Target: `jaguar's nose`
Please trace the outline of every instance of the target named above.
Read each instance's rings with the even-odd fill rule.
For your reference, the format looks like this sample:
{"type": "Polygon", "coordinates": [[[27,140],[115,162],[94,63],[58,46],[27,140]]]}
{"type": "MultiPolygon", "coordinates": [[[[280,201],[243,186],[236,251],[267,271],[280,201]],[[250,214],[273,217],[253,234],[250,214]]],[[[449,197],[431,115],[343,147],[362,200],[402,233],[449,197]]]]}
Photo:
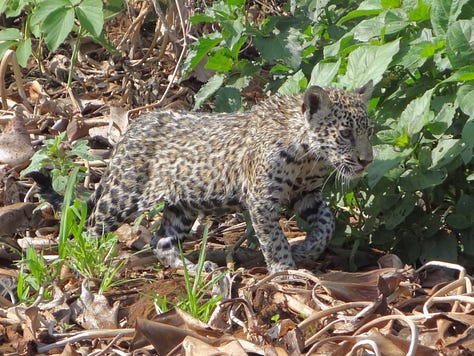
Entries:
{"type": "Polygon", "coordinates": [[[372,161],[372,159],[364,159],[358,158],[358,163],[363,167],[367,167],[372,161]]]}

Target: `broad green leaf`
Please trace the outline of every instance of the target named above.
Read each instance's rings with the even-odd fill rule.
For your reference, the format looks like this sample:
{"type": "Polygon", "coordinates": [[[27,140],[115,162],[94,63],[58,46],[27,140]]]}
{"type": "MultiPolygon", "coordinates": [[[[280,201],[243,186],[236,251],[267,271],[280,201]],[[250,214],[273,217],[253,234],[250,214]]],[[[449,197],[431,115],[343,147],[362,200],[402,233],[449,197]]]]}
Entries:
{"type": "Polygon", "coordinates": [[[202,23],[208,23],[215,22],[215,18],[206,14],[200,13],[196,14],[194,14],[190,19],[191,24],[196,25],[202,23]]]}
{"type": "Polygon", "coordinates": [[[474,83],[470,82],[463,85],[459,88],[457,95],[456,101],[460,108],[464,113],[474,119],[474,83]]]}
{"type": "Polygon", "coordinates": [[[215,101],[214,101],[217,112],[234,112],[242,109],[242,102],[240,92],[237,88],[231,87],[223,87],[216,92],[215,101]]]}
{"type": "Polygon", "coordinates": [[[410,169],[401,174],[399,182],[400,186],[404,191],[408,191],[412,192],[417,191],[436,186],[442,183],[447,177],[447,173],[443,171],[430,170],[423,172],[417,169],[410,169]]]}
{"type": "Polygon", "coordinates": [[[217,73],[209,79],[207,83],[202,86],[195,96],[195,104],[192,110],[196,110],[210,97],[221,87],[225,79],[225,75],[221,73],[217,73]]]}
{"type": "Polygon", "coordinates": [[[432,122],[428,123],[426,126],[428,131],[432,133],[436,137],[440,136],[445,133],[445,132],[452,124],[456,109],[452,103],[445,103],[441,109],[435,117],[432,122]]]}
{"type": "Polygon", "coordinates": [[[413,210],[417,201],[417,197],[413,194],[407,194],[401,197],[400,201],[394,206],[386,216],[385,223],[385,227],[389,230],[393,229],[405,220],[405,219],[413,210]]]}
{"type": "Polygon", "coordinates": [[[444,36],[447,32],[450,24],[454,22],[458,17],[464,4],[465,4],[470,0],[431,0],[431,21],[435,35],[438,36],[444,36]]]}
{"type": "Polygon", "coordinates": [[[458,242],[453,234],[449,234],[445,231],[441,230],[435,235],[427,239],[422,239],[422,251],[420,255],[420,259],[422,263],[432,260],[451,261],[453,262],[456,261],[458,254],[458,242]]]}
{"type": "Polygon", "coordinates": [[[467,143],[470,147],[474,147],[474,116],[472,116],[465,124],[462,130],[462,137],[463,141],[467,143]]]}
{"type": "Polygon", "coordinates": [[[9,18],[18,17],[21,13],[25,6],[31,3],[33,1],[29,0],[18,0],[14,1],[5,1],[6,5],[5,14],[7,18],[9,18]]]}
{"type": "Polygon", "coordinates": [[[384,73],[391,62],[394,55],[398,52],[400,39],[394,41],[381,46],[366,45],[358,48],[349,54],[348,58],[347,71],[344,76],[339,77],[339,82],[348,89],[351,89],[362,86],[371,80],[376,84],[381,80],[384,73]]]}
{"type": "Polygon", "coordinates": [[[103,5],[102,0],[82,0],[79,5],[75,9],[76,15],[82,27],[88,31],[93,37],[98,37],[102,31],[104,22],[103,5]]]}
{"type": "Polygon", "coordinates": [[[438,145],[432,150],[432,162],[431,169],[438,169],[449,164],[460,155],[466,144],[459,139],[443,139],[438,141],[438,145]]]}
{"type": "Polygon", "coordinates": [[[450,24],[447,32],[446,43],[446,51],[449,59],[454,69],[458,69],[464,66],[471,65],[474,57],[474,18],[469,20],[460,20],[450,24]]]}
{"type": "Polygon", "coordinates": [[[205,38],[201,38],[191,44],[191,47],[185,60],[183,66],[183,73],[182,77],[186,78],[190,73],[204,58],[210,51],[222,41],[221,37],[212,38],[206,37],[205,38]]]}
{"type": "Polygon", "coordinates": [[[123,0],[110,0],[105,3],[104,4],[104,9],[103,13],[104,19],[105,22],[119,15],[122,11],[123,4],[123,0]]]}
{"type": "Polygon", "coordinates": [[[36,6],[32,12],[32,15],[30,21],[30,26],[42,25],[45,20],[50,14],[59,9],[73,8],[69,0],[44,0],[39,2],[38,2],[36,6]]]}
{"type": "MultiPolygon", "coordinates": [[[[474,197],[471,196],[467,194],[465,194],[461,196],[456,204],[456,212],[462,214],[469,216],[473,218],[474,218],[474,197]]],[[[474,223],[474,221],[471,222],[474,223]]]]}
{"type": "Polygon", "coordinates": [[[420,22],[430,20],[430,6],[426,4],[425,5],[422,1],[418,1],[418,6],[410,11],[408,20],[412,22],[420,22]]]}
{"type": "Polygon", "coordinates": [[[45,41],[49,49],[52,51],[56,50],[64,41],[71,31],[73,27],[74,23],[74,12],[73,8],[62,7],[64,8],[59,8],[54,11],[48,16],[45,19],[41,27],[41,29],[45,36],[45,41]]]}
{"type": "Polygon", "coordinates": [[[243,35],[246,29],[244,24],[241,18],[234,20],[226,20],[221,22],[221,25],[224,26],[222,33],[225,42],[228,48],[234,52],[238,52],[243,43],[245,43],[247,37],[243,35]]]}
{"type": "Polygon", "coordinates": [[[362,42],[367,42],[372,38],[381,36],[383,32],[386,35],[397,33],[409,25],[405,11],[393,10],[389,11],[385,12],[376,17],[361,21],[358,25],[356,25],[352,31],[354,38],[362,42]]]}
{"type": "Polygon", "coordinates": [[[232,60],[230,51],[226,48],[221,48],[213,53],[209,55],[208,60],[205,66],[206,69],[214,70],[218,72],[225,73],[229,72],[232,68],[234,63],[233,58],[232,60]]]}
{"type": "Polygon", "coordinates": [[[411,72],[415,71],[419,68],[425,63],[427,59],[432,57],[438,52],[444,50],[445,46],[445,41],[440,40],[435,38],[431,41],[415,41],[410,44],[408,49],[395,64],[401,65],[402,66],[411,72]]]}
{"type": "Polygon", "coordinates": [[[420,97],[413,100],[408,104],[406,108],[402,113],[399,119],[398,126],[407,130],[408,135],[412,136],[418,134],[423,128],[423,127],[433,119],[434,115],[432,111],[430,111],[430,102],[433,91],[433,89],[427,91],[420,97]]]}
{"type": "Polygon", "coordinates": [[[31,39],[27,39],[27,40],[19,42],[16,50],[16,54],[18,62],[22,67],[26,68],[29,59],[32,53],[32,48],[31,39]]]}
{"type": "Polygon", "coordinates": [[[294,95],[301,92],[307,86],[307,82],[306,78],[301,70],[289,77],[287,79],[281,86],[278,90],[278,94],[279,93],[283,95],[294,95]]]}
{"type": "Polygon", "coordinates": [[[366,9],[364,5],[364,3],[368,3],[364,1],[359,7],[359,8],[351,12],[347,15],[343,17],[339,20],[338,25],[341,25],[350,20],[360,17],[366,17],[374,15],[378,15],[380,13],[384,10],[380,5],[380,3],[376,1],[372,1],[372,6],[367,5],[366,9]]]}
{"type": "Polygon", "coordinates": [[[387,172],[397,166],[412,153],[412,148],[408,148],[403,150],[396,150],[392,145],[384,144],[381,145],[376,145],[373,147],[374,153],[374,161],[369,167],[367,176],[369,187],[373,188],[387,172]]]}
{"type": "Polygon", "coordinates": [[[316,64],[312,71],[309,86],[314,85],[325,86],[329,86],[338,72],[340,65],[341,61],[340,59],[336,62],[327,62],[321,61],[316,64]]]}
{"type": "Polygon", "coordinates": [[[250,76],[233,76],[229,78],[226,84],[226,87],[230,87],[235,88],[240,90],[240,91],[248,86],[252,79],[252,77],[250,76]]]}
{"type": "Polygon", "coordinates": [[[306,38],[303,32],[309,24],[308,18],[300,17],[289,18],[280,16],[281,17],[273,17],[261,30],[262,34],[254,37],[253,43],[258,50],[263,59],[270,64],[275,64],[280,62],[285,64],[296,70],[300,67],[302,59],[302,54],[306,38]]]}
{"type": "Polygon", "coordinates": [[[462,250],[464,254],[468,254],[472,258],[474,255],[474,227],[470,227],[472,228],[466,232],[468,233],[462,235],[460,241],[462,246],[462,250]]]}
{"type": "Polygon", "coordinates": [[[461,82],[474,80],[474,65],[469,65],[464,67],[463,67],[457,71],[452,74],[449,78],[445,79],[442,83],[457,82],[461,82]]]}
{"type": "Polygon", "coordinates": [[[8,28],[6,29],[0,30],[0,41],[12,41],[19,40],[22,38],[21,34],[19,30],[15,28],[8,28]]]}
{"type": "Polygon", "coordinates": [[[238,7],[244,6],[245,2],[245,0],[226,0],[227,5],[232,5],[238,7]]]}
{"type": "Polygon", "coordinates": [[[16,44],[16,41],[3,41],[5,42],[0,42],[0,58],[3,58],[4,54],[5,56],[6,51],[12,47],[16,44]]]}

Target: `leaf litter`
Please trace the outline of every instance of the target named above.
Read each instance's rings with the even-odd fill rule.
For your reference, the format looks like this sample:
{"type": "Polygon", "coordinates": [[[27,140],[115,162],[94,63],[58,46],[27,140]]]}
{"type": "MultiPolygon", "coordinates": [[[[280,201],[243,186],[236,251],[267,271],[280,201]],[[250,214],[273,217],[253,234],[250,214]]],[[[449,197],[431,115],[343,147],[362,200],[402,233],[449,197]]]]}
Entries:
{"type": "MultiPolygon", "coordinates": [[[[189,81],[178,84],[177,73],[186,50],[186,29],[169,24],[175,17],[187,24],[189,14],[172,6],[165,14],[149,2],[139,1],[129,5],[127,11],[107,25],[110,39],[124,56],[115,59],[93,42],[83,44],[72,89],[64,86],[70,63],[67,55],[55,54],[45,64],[48,80],[44,80],[36,66],[31,63],[28,76],[22,78],[12,53],[5,56],[3,66],[10,64],[14,79],[5,91],[7,76],[1,76],[2,123],[5,127],[0,134],[0,189],[3,206],[0,210],[0,261],[0,354],[119,354],[202,355],[206,354],[243,355],[250,354],[307,355],[397,355],[470,354],[474,351],[472,278],[461,265],[432,261],[416,270],[400,263],[396,256],[386,255],[365,272],[342,272],[335,253],[329,250],[316,269],[288,271],[266,276],[262,256],[251,249],[231,247],[245,235],[245,225],[238,219],[229,225],[211,228],[208,258],[220,264],[245,267],[226,273],[214,293],[223,296],[205,324],[180,309],[159,310],[154,297],[165,296],[168,302],[177,304],[185,292],[184,277],[180,270],[155,270],[153,255],[148,251],[136,255],[149,242],[151,226],[124,225],[118,233],[121,243],[118,258],[128,262],[119,273],[121,284],[101,293],[97,281],[83,279],[65,268],[52,284],[52,294],[46,297],[48,285],[40,285],[37,300],[19,304],[16,295],[18,272],[14,264],[22,257],[19,253],[34,241],[44,241],[35,246],[49,262],[57,258],[57,220],[49,209],[33,210],[31,183],[18,175],[45,139],[54,137],[60,132],[67,131],[70,141],[87,138],[94,154],[105,160],[109,157],[111,148],[137,112],[154,108],[191,109],[196,85],[193,80],[207,81],[209,74],[202,66],[197,66],[189,81]],[[154,38],[143,29],[150,25],[147,18],[156,11],[154,38]],[[141,47],[148,40],[149,48],[141,47]]],[[[79,160],[90,174],[85,184],[87,188],[97,182],[105,165],[102,160],[91,161],[79,160]]],[[[302,236],[293,223],[285,221],[282,225],[289,239],[302,236]]],[[[188,252],[196,248],[193,240],[182,246],[188,252]]],[[[248,96],[261,97],[259,92],[248,96]]]]}

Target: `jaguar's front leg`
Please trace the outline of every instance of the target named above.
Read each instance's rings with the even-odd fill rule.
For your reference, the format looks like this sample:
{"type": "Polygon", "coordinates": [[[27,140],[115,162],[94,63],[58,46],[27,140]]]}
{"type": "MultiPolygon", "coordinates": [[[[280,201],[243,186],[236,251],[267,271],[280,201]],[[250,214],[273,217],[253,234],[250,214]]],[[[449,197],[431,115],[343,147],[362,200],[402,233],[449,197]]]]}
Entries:
{"type": "Polygon", "coordinates": [[[255,232],[259,241],[261,250],[264,256],[268,269],[270,273],[291,269],[295,269],[296,265],[291,253],[289,244],[283,232],[279,223],[279,201],[271,197],[264,198],[258,197],[250,197],[247,202],[247,206],[255,232]]]}
{"type": "Polygon", "coordinates": [[[293,257],[298,261],[303,261],[309,258],[313,260],[317,259],[328,246],[334,230],[334,220],[333,215],[329,207],[323,199],[321,193],[319,191],[307,194],[293,204],[293,210],[307,225],[307,235],[304,241],[291,246],[293,257]]]}

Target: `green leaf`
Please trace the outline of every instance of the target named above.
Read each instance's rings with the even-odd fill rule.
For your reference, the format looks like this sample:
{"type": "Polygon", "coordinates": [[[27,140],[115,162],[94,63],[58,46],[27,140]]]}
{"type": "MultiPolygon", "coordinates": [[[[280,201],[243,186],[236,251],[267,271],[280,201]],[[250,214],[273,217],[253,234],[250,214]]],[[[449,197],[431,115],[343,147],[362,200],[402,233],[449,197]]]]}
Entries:
{"type": "Polygon", "coordinates": [[[242,109],[242,102],[240,92],[237,88],[231,87],[224,87],[219,89],[216,93],[215,102],[217,112],[234,112],[242,109]]]}
{"type": "Polygon", "coordinates": [[[98,37],[102,31],[104,22],[103,5],[102,0],[83,0],[75,9],[76,15],[82,27],[88,31],[93,37],[98,37]]]}
{"type": "Polygon", "coordinates": [[[445,103],[432,122],[428,123],[426,126],[427,130],[432,133],[435,137],[439,136],[445,133],[445,132],[452,124],[454,116],[456,112],[456,109],[452,103],[445,103]]]}
{"type": "Polygon", "coordinates": [[[193,110],[196,110],[211,96],[221,87],[225,79],[225,75],[217,72],[214,76],[209,79],[207,83],[202,86],[195,96],[195,104],[193,110]]]}
{"type": "Polygon", "coordinates": [[[225,73],[229,72],[232,68],[234,63],[233,59],[232,59],[230,51],[226,48],[221,48],[210,55],[206,64],[205,68],[210,70],[214,70],[218,72],[225,73]]]}
{"type": "Polygon", "coordinates": [[[410,43],[409,47],[407,52],[403,54],[396,64],[400,65],[404,67],[411,72],[415,71],[425,63],[427,59],[432,57],[438,52],[444,50],[445,46],[445,41],[440,40],[435,38],[431,41],[419,41],[419,39],[410,43]]]}
{"type": "Polygon", "coordinates": [[[349,54],[348,58],[347,73],[343,76],[339,77],[339,82],[348,89],[360,87],[366,84],[369,80],[373,80],[375,86],[382,78],[384,73],[391,62],[393,57],[399,50],[399,39],[394,41],[381,46],[366,45],[358,48],[349,54]]]}
{"type": "Polygon", "coordinates": [[[474,57],[474,19],[469,20],[460,20],[450,24],[447,32],[446,43],[446,51],[449,59],[454,69],[458,69],[464,66],[471,65],[474,57]]]}
{"type": "Polygon", "coordinates": [[[438,141],[438,145],[432,150],[432,162],[431,169],[438,169],[448,164],[452,161],[458,157],[465,147],[466,144],[459,139],[443,139],[438,141]]]}
{"type": "Polygon", "coordinates": [[[74,12],[73,8],[67,8],[66,7],[57,9],[51,13],[46,18],[41,28],[45,36],[45,40],[46,44],[51,51],[56,50],[64,41],[71,31],[73,27],[74,23],[74,12]]]}
{"type": "Polygon", "coordinates": [[[462,137],[463,141],[467,143],[471,148],[474,147],[474,116],[473,116],[467,120],[462,130],[462,137]]]}
{"type": "Polygon", "coordinates": [[[305,44],[306,38],[303,32],[309,24],[309,20],[304,17],[286,17],[281,16],[274,17],[263,27],[260,35],[255,37],[253,42],[264,60],[270,64],[283,63],[295,70],[299,69],[302,59],[302,55],[305,44]],[[268,34],[265,31],[270,30],[268,34]]]}
{"type": "Polygon", "coordinates": [[[306,77],[305,77],[303,72],[301,70],[289,77],[287,79],[281,86],[278,90],[278,94],[279,93],[283,95],[294,95],[301,92],[307,86],[307,82],[306,77]]]}
{"type": "Polygon", "coordinates": [[[433,119],[434,115],[432,111],[430,111],[430,102],[433,91],[432,89],[425,92],[423,96],[415,99],[410,102],[402,113],[400,117],[398,122],[398,126],[405,129],[409,136],[413,136],[419,133],[427,123],[428,123],[433,119]]]}
{"type": "Polygon", "coordinates": [[[457,71],[452,74],[449,78],[446,79],[441,83],[459,82],[469,81],[474,80],[474,65],[469,65],[464,67],[463,67],[457,71]]]}
{"type": "Polygon", "coordinates": [[[401,174],[399,182],[400,186],[404,191],[408,191],[413,192],[436,186],[442,183],[447,177],[447,173],[443,171],[431,170],[424,172],[420,170],[416,169],[410,169],[401,174]]]}
{"type": "Polygon", "coordinates": [[[16,54],[18,62],[22,67],[26,68],[28,61],[28,60],[32,54],[32,48],[31,39],[28,39],[24,41],[20,41],[18,45],[16,50],[16,54]]]}
{"type": "Polygon", "coordinates": [[[14,41],[7,41],[3,42],[0,42],[0,58],[3,58],[7,50],[14,46],[17,43],[14,41]]]}
{"type": "Polygon", "coordinates": [[[363,1],[357,9],[342,17],[338,22],[339,26],[350,20],[360,17],[367,17],[377,15],[385,9],[381,5],[379,1],[363,1]]]}
{"type": "Polygon", "coordinates": [[[406,158],[411,154],[413,148],[409,148],[402,150],[397,150],[391,145],[384,144],[380,145],[376,145],[373,147],[374,153],[374,161],[369,167],[367,176],[369,187],[373,188],[387,172],[397,166],[406,158]]]}
{"type": "MultiPolygon", "coordinates": [[[[5,14],[7,18],[9,18],[18,17],[21,13],[25,6],[31,3],[33,1],[29,0],[18,0],[14,1],[5,1],[6,5],[5,14]]],[[[3,6],[0,7],[1,8],[3,8],[3,6]]]]}
{"type": "Polygon", "coordinates": [[[13,41],[23,39],[19,30],[15,28],[8,28],[0,31],[0,41],[13,41]]]}
{"type": "Polygon", "coordinates": [[[440,230],[436,235],[431,237],[428,239],[422,239],[422,251],[420,255],[420,259],[422,263],[424,263],[430,260],[452,261],[456,261],[458,253],[458,243],[456,238],[452,234],[448,234],[446,231],[440,230]]]}
{"type": "Polygon", "coordinates": [[[309,86],[314,85],[318,85],[323,87],[325,86],[329,86],[338,72],[341,62],[340,58],[337,62],[327,62],[321,61],[316,64],[312,71],[309,86]]]}
{"type": "Polygon", "coordinates": [[[362,42],[366,42],[375,37],[379,37],[383,34],[388,35],[398,33],[409,25],[407,21],[408,19],[405,12],[400,10],[392,10],[380,14],[379,16],[369,19],[361,21],[351,32],[354,34],[354,38],[362,42]]]}
{"type": "Polygon", "coordinates": [[[405,219],[414,209],[417,198],[414,194],[408,194],[400,198],[399,203],[394,206],[386,216],[385,221],[385,227],[389,230],[393,229],[405,220],[405,219]]]}
{"type": "Polygon", "coordinates": [[[104,12],[103,10],[104,21],[107,21],[119,15],[122,11],[123,4],[123,0],[108,0],[104,5],[104,12]]]}
{"type": "Polygon", "coordinates": [[[426,4],[425,4],[421,1],[419,1],[417,7],[410,11],[408,20],[414,22],[420,22],[425,21],[430,19],[430,6],[426,4]]]}
{"type": "Polygon", "coordinates": [[[470,0],[432,0],[430,13],[433,30],[436,36],[444,36],[448,30],[450,23],[453,23],[458,17],[464,4],[465,4],[470,0]]]}
{"type": "Polygon", "coordinates": [[[457,95],[456,100],[460,108],[464,113],[474,119],[474,84],[472,81],[471,83],[467,83],[461,86],[458,91],[457,95]]]}
{"type": "Polygon", "coordinates": [[[59,9],[71,8],[72,6],[69,0],[44,0],[37,3],[37,5],[32,12],[32,15],[30,21],[30,26],[42,25],[46,18],[53,12],[59,9]]]}
{"type": "Polygon", "coordinates": [[[186,78],[190,73],[204,58],[212,49],[222,41],[221,37],[212,38],[204,37],[206,38],[201,38],[191,44],[191,47],[185,60],[183,66],[183,72],[182,77],[186,78]]]}

